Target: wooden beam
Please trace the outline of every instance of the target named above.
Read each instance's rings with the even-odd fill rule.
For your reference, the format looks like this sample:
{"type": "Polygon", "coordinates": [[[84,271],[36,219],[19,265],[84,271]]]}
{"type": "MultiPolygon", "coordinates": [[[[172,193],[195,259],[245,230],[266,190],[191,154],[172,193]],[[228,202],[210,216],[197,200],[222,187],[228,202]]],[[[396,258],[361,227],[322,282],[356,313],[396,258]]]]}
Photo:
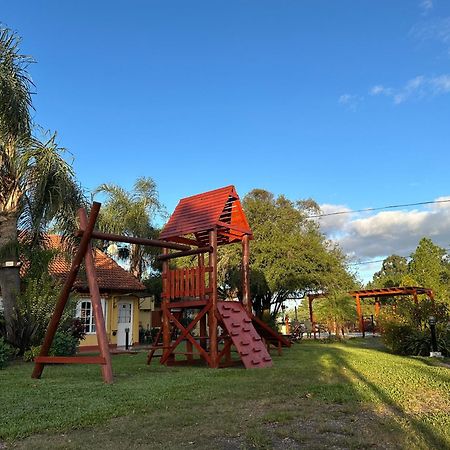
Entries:
{"type": "MultiPolygon", "coordinates": [[[[94,260],[91,243],[89,241],[85,255],[85,262],[86,272],[90,295],[94,314],[97,340],[98,345],[101,357],[105,360],[105,364],[101,367],[103,379],[105,383],[109,384],[113,383],[113,376],[111,358],[103,313],[94,260]]],[[[78,214],[79,214],[80,225],[84,228],[87,228],[88,221],[85,210],[81,209],[78,214]]]]}
{"type": "Polygon", "coordinates": [[[219,226],[234,230],[242,233],[247,235],[251,235],[252,233],[248,230],[245,229],[226,222],[218,221],[217,224],[219,226]]]}
{"type": "MultiPolygon", "coordinates": [[[[92,239],[97,239],[110,241],[117,242],[121,242],[140,245],[171,249],[184,251],[191,250],[189,246],[166,241],[162,240],[151,239],[136,237],[120,235],[109,233],[101,232],[96,230],[92,232],[92,239]]],[[[82,236],[84,231],[83,229],[79,229],[75,234],[77,237],[82,236]]]]}
{"type": "Polygon", "coordinates": [[[364,328],[364,320],[363,320],[361,304],[359,295],[357,294],[355,298],[356,303],[357,313],[359,321],[359,328],[364,338],[365,331],[364,328]]]}
{"type": "MultiPolygon", "coordinates": [[[[170,296],[171,290],[171,280],[168,279],[169,267],[167,261],[164,260],[162,270],[163,276],[162,280],[163,288],[163,292],[164,298],[162,302],[162,307],[163,315],[162,319],[163,339],[163,345],[165,348],[162,356],[168,355],[170,344],[171,337],[170,334],[170,329],[169,312],[167,307],[170,296]]],[[[168,249],[164,248],[164,253],[168,253],[168,249]]]]}
{"type": "Polygon", "coordinates": [[[197,255],[203,253],[207,253],[211,251],[211,247],[209,246],[205,246],[207,247],[201,247],[196,249],[188,250],[170,254],[163,254],[158,256],[156,260],[163,261],[173,259],[181,257],[193,255],[197,255]]]}
{"type": "Polygon", "coordinates": [[[244,235],[242,242],[242,281],[242,299],[244,307],[251,315],[252,313],[252,304],[250,288],[250,275],[249,262],[250,256],[249,239],[249,235],[244,235]]]}
{"type": "Polygon", "coordinates": [[[210,275],[210,279],[209,288],[213,289],[210,295],[211,303],[211,308],[208,314],[209,326],[209,334],[210,338],[209,345],[209,352],[211,360],[210,366],[213,368],[218,368],[219,364],[218,355],[218,345],[217,340],[218,326],[216,314],[218,297],[217,290],[217,230],[215,229],[210,231],[209,236],[209,242],[212,250],[209,254],[209,264],[213,269],[210,275]]]}
{"type": "Polygon", "coordinates": [[[171,238],[167,238],[170,240],[167,242],[173,242],[183,244],[185,244],[189,246],[194,246],[199,247],[203,245],[198,241],[197,240],[184,237],[173,237],[171,238]]]}
{"type": "Polygon", "coordinates": [[[39,356],[35,358],[35,362],[41,364],[93,364],[106,365],[107,363],[104,357],[98,356],[74,356],[70,357],[54,356],[39,356]]]}

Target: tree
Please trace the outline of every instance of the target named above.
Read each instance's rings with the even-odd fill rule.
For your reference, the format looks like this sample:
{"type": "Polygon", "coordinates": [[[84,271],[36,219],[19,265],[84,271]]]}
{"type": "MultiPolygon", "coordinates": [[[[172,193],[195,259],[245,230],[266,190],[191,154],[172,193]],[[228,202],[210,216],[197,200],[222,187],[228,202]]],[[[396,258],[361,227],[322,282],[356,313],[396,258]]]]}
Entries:
{"type": "Polygon", "coordinates": [[[356,308],[354,300],[348,293],[336,291],[328,292],[326,297],[318,299],[315,305],[315,317],[318,322],[326,323],[329,330],[334,330],[336,336],[338,337],[340,333],[344,334],[344,328],[347,322],[353,322],[356,315],[356,308]]]}
{"type": "MultiPolygon", "coordinates": [[[[95,194],[102,193],[106,195],[106,201],[101,209],[98,223],[100,229],[108,232],[137,237],[156,238],[159,231],[152,225],[155,215],[164,213],[164,209],[159,201],[157,188],[154,180],[148,177],[141,177],[136,180],[132,191],[128,192],[120,186],[113,184],[102,184],[95,190],[95,194]]],[[[123,246],[118,256],[129,261],[131,273],[139,279],[142,279],[143,272],[154,262],[156,249],[133,244],[123,246]]]]}
{"type": "Polygon", "coordinates": [[[72,167],[62,158],[65,150],[57,145],[56,134],[47,134],[44,142],[34,137],[30,114],[32,83],[27,71],[31,58],[20,54],[19,47],[20,39],[9,30],[3,28],[0,32],[0,265],[0,287],[3,299],[6,334],[7,339],[16,345],[14,334],[13,325],[18,295],[20,291],[18,229],[22,231],[21,242],[29,248],[40,243],[42,239],[42,232],[52,221],[61,229],[73,228],[76,209],[83,203],[84,198],[81,190],[75,179],[72,167]]]}
{"type": "MultiPolygon", "coordinates": [[[[255,189],[243,198],[242,204],[254,235],[251,245],[250,259],[251,275],[251,292],[254,309],[260,315],[265,311],[270,310],[273,317],[277,315],[287,298],[293,294],[300,296],[311,291],[326,291],[339,288],[350,289],[354,284],[354,278],[346,269],[345,258],[340,249],[324,238],[316,222],[308,219],[308,213],[319,208],[312,200],[293,202],[283,196],[275,198],[273,194],[265,190],[255,189]]],[[[238,276],[240,260],[237,246],[222,247],[219,271],[222,285],[239,292],[238,276]]]]}
{"type": "Polygon", "coordinates": [[[431,239],[423,237],[420,241],[415,251],[411,256],[411,260],[409,264],[409,272],[412,278],[416,280],[419,285],[433,289],[437,298],[449,302],[449,286],[447,281],[448,271],[448,263],[446,257],[446,251],[442,248],[434,244],[431,239]]]}
{"type": "Polygon", "coordinates": [[[407,258],[400,256],[396,255],[392,255],[384,259],[381,270],[375,273],[373,277],[373,283],[371,283],[373,288],[385,288],[389,287],[400,286],[403,278],[408,272],[408,263],[407,258]]]}

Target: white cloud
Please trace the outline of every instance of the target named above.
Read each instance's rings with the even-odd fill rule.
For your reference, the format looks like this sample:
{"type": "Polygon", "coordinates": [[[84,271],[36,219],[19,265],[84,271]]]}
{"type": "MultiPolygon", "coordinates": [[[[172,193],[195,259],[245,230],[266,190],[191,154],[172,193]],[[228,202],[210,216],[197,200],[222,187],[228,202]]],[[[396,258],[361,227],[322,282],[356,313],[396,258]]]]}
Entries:
{"type": "Polygon", "coordinates": [[[369,93],[374,96],[379,95],[385,95],[389,96],[392,95],[392,89],[390,88],[386,88],[385,86],[381,85],[375,85],[370,89],[369,93]]]}
{"type": "Polygon", "coordinates": [[[363,100],[363,98],[359,96],[346,93],[341,95],[338,100],[338,103],[345,106],[351,110],[354,111],[362,100],[363,100]]]}
{"type": "Polygon", "coordinates": [[[433,9],[433,0],[422,0],[419,5],[424,13],[425,15],[433,9]]]}
{"type": "Polygon", "coordinates": [[[442,17],[423,21],[413,26],[409,33],[410,36],[414,39],[421,42],[432,41],[437,42],[447,47],[447,50],[450,51],[450,17],[442,17]]]}
{"type": "Polygon", "coordinates": [[[450,74],[444,74],[436,76],[426,77],[422,75],[413,78],[409,80],[400,88],[387,87],[382,85],[374,85],[368,92],[373,96],[378,96],[383,95],[392,98],[394,104],[398,105],[407,101],[433,97],[450,93],[450,74]]]}
{"type": "MultiPolygon", "coordinates": [[[[323,230],[329,237],[338,241],[346,253],[358,260],[364,260],[382,258],[393,253],[408,256],[413,251],[422,237],[426,236],[431,238],[435,243],[444,247],[450,246],[450,202],[446,203],[433,204],[422,210],[412,210],[384,211],[374,214],[363,213],[324,217],[319,220],[323,230]]],[[[322,205],[322,211],[349,210],[340,205],[322,205]]],[[[435,200],[448,200],[450,197],[441,197],[435,200]]]]}

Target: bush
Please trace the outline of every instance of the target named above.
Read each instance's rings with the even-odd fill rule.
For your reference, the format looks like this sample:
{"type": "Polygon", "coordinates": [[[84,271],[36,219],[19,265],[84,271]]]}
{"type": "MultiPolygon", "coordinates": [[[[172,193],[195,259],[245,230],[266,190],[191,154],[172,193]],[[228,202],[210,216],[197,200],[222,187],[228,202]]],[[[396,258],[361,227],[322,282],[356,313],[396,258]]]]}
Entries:
{"type": "Polygon", "coordinates": [[[12,357],[14,354],[14,352],[11,346],[5,342],[5,341],[1,336],[0,338],[0,369],[2,369],[6,367],[9,361],[12,357]]]}
{"type": "Polygon", "coordinates": [[[32,346],[31,348],[24,352],[23,359],[26,362],[30,362],[34,361],[37,356],[39,355],[41,348],[41,346],[32,346]]]}
{"type": "Polygon", "coordinates": [[[53,356],[70,356],[75,355],[77,348],[79,342],[78,339],[68,332],[58,331],[55,335],[52,346],[49,353],[53,356]]]}
{"type": "Polygon", "coordinates": [[[450,330],[446,327],[448,315],[446,309],[441,304],[437,304],[435,310],[430,310],[429,305],[412,305],[405,302],[404,308],[397,308],[397,311],[385,309],[380,317],[383,340],[387,348],[396,354],[402,355],[429,356],[431,349],[431,332],[428,323],[428,316],[434,313],[439,318],[436,331],[437,337],[438,350],[445,356],[450,356],[450,330]]]}
{"type": "Polygon", "coordinates": [[[383,321],[382,327],[383,333],[383,340],[387,348],[396,354],[405,355],[409,354],[409,343],[411,336],[415,334],[416,330],[413,326],[407,323],[398,322],[396,319],[391,320],[383,321]]]}

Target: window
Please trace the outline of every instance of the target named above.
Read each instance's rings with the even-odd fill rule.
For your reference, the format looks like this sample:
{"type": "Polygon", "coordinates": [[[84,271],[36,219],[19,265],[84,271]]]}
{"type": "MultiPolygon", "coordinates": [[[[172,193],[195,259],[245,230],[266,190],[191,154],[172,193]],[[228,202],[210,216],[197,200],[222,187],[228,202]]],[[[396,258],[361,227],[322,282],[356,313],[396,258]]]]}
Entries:
{"type": "MultiPolygon", "coordinates": [[[[81,299],[77,304],[76,313],[75,317],[80,319],[84,327],[85,334],[92,334],[96,332],[96,327],[92,304],[91,299],[81,299]]],[[[105,300],[101,298],[101,303],[104,316],[106,324],[105,305],[105,300]]]]}

